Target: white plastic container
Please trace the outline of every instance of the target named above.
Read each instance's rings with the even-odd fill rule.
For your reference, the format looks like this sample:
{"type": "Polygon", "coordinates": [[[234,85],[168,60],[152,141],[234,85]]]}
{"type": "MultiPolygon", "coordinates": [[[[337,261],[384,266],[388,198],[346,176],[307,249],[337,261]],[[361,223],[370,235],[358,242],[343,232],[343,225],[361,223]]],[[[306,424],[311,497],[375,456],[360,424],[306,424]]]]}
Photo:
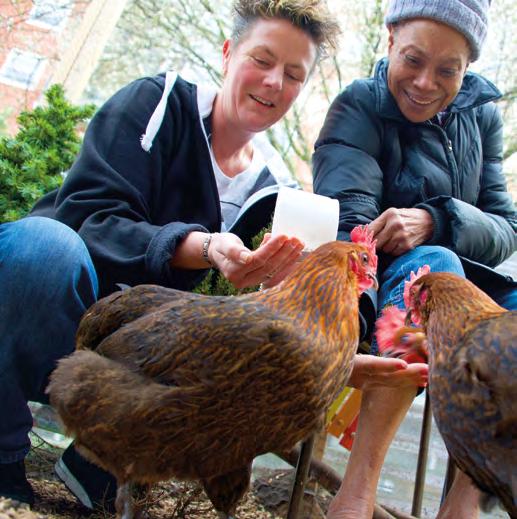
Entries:
{"type": "Polygon", "coordinates": [[[339,204],[337,200],[300,190],[286,187],[281,187],[278,193],[272,227],[272,236],[284,234],[290,237],[296,237],[305,243],[305,251],[310,251],[325,243],[336,240],[339,220],[339,204]]]}

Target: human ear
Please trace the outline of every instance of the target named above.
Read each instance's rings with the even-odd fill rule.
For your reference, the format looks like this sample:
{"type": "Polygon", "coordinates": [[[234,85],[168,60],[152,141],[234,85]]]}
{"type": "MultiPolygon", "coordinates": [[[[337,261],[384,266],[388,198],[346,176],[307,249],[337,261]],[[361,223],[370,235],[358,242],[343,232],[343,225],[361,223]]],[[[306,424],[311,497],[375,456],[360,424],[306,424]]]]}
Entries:
{"type": "Polygon", "coordinates": [[[223,57],[222,66],[223,76],[225,76],[227,72],[230,59],[231,56],[232,44],[231,40],[228,39],[224,41],[222,50],[223,52],[223,57]]]}
{"type": "Polygon", "coordinates": [[[388,27],[389,34],[388,39],[388,52],[390,52],[394,44],[395,32],[395,28],[393,24],[389,24],[388,27]]]}

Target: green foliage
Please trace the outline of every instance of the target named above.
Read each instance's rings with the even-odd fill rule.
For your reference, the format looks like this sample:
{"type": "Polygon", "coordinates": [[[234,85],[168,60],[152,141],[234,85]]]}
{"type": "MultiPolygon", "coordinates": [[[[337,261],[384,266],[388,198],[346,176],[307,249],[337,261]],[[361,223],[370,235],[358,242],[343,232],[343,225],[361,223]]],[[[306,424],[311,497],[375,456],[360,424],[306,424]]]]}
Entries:
{"type": "Polygon", "coordinates": [[[63,180],[63,172],[70,168],[80,147],[81,140],[77,131],[78,124],[91,116],[96,108],[92,105],[73,106],[65,98],[63,88],[59,85],[53,85],[46,93],[47,106],[23,112],[18,116],[19,131],[15,137],[0,137],[0,223],[16,220],[26,215],[37,200],[46,193],[60,186],[63,180]]]}
{"type": "MultiPolygon", "coordinates": [[[[193,292],[206,295],[228,296],[233,295],[238,295],[257,291],[259,289],[259,285],[254,286],[239,290],[218,271],[214,269],[210,269],[207,275],[203,280],[193,291],[193,292]]],[[[262,229],[257,235],[252,238],[252,249],[254,250],[258,248],[263,239],[265,233],[271,232],[271,223],[270,225],[262,229]]]]}
{"type": "Polygon", "coordinates": [[[9,110],[5,109],[0,111],[0,137],[8,132],[7,131],[7,125],[6,120],[8,115],[8,111],[9,110]]]}
{"type": "Polygon", "coordinates": [[[376,63],[380,57],[384,54],[384,50],[381,45],[383,36],[386,30],[384,24],[384,15],[386,11],[386,4],[385,0],[375,0],[363,6],[364,13],[363,18],[364,30],[361,35],[363,45],[362,46],[360,68],[360,73],[361,77],[369,77],[373,75],[376,63]]]}

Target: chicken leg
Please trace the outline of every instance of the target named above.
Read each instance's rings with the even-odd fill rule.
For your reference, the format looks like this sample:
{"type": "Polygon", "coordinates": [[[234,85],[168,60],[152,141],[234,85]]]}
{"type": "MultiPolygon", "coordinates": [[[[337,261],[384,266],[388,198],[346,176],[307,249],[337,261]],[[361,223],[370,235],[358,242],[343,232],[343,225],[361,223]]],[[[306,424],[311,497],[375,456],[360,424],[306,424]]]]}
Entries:
{"type": "Polygon", "coordinates": [[[130,483],[128,482],[120,483],[119,481],[118,485],[116,498],[115,502],[115,506],[117,514],[117,519],[134,519],[134,507],[130,483]]]}

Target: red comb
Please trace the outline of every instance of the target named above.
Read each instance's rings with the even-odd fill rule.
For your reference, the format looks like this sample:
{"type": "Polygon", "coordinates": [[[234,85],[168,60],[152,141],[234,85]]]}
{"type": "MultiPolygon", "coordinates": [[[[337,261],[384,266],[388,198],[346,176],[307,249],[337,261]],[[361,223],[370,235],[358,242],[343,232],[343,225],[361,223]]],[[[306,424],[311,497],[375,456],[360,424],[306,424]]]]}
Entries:
{"type": "Polygon", "coordinates": [[[409,294],[410,288],[415,281],[421,277],[429,273],[430,271],[430,265],[425,265],[421,267],[420,266],[416,274],[412,271],[410,274],[410,281],[405,281],[403,297],[406,308],[409,308],[410,304],[409,299],[409,294]]]}
{"type": "Polygon", "coordinates": [[[373,239],[373,232],[369,230],[368,225],[361,225],[353,228],[350,234],[351,241],[355,243],[361,244],[367,247],[372,258],[374,258],[375,266],[377,266],[376,245],[376,240],[373,239]]]}
{"type": "Polygon", "coordinates": [[[380,353],[382,353],[394,347],[394,343],[393,339],[395,334],[404,324],[406,312],[395,306],[388,306],[383,309],[380,317],[376,320],[375,327],[375,334],[380,353]]]}

